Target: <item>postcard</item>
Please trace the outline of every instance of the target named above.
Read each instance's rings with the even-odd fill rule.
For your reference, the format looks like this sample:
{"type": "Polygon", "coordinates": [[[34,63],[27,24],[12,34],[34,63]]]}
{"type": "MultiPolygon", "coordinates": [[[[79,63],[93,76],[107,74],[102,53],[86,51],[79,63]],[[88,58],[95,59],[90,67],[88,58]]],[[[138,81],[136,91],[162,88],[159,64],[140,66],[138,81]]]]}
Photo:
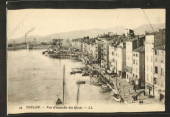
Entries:
{"type": "Polygon", "coordinates": [[[166,9],[143,9],[139,8],[131,9],[125,9],[31,9],[7,10],[7,97],[7,108],[8,114],[25,113],[51,112],[55,113],[84,112],[98,112],[102,113],[127,112],[148,112],[165,111],[165,53],[165,13],[166,9]]]}

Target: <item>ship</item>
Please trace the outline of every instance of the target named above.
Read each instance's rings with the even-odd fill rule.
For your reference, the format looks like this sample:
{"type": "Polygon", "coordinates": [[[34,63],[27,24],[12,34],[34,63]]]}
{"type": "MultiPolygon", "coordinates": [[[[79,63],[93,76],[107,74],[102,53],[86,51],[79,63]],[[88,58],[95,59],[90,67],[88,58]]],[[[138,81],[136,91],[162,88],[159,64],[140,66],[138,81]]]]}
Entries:
{"type": "Polygon", "coordinates": [[[76,53],[71,52],[68,50],[59,50],[61,49],[57,50],[53,50],[49,49],[51,50],[46,50],[42,52],[43,55],[48,56],[52,58],[61,59],[72,59],[79,60],[79,55],[76,53]]]}

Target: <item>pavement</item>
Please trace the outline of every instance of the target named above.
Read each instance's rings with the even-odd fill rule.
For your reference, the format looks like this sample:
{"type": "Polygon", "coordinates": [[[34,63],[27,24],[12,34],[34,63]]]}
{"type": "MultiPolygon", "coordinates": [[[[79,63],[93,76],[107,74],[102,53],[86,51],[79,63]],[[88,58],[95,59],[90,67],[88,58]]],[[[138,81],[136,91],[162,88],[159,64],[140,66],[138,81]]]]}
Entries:
{"type": "MultiPolygon", "coordinates": [[[[133,85],[132,85],[126,81],[127,80],[120,77],[111,77],[111,76],[107,74],[103,74],[104,77],[106,77],[102,79],[106,82],[109,83],[111,87],[117,89],[119,92],[121,96],[124,100],[125,102],[130,103],[134,102],[132,96],[136,95],[140,92],[145,90],[144,89],[136,90],[136,92],[133,88],[133,85]],[[110,80],[110,83],[109,82],[110,80]]],[[[149,97],[144,95],[144,93],[142,93],[138,96],[138,100],[134,103],[141,101],[139,100],[143,100],[143,103],[148,104],[158,103],[162,103],[163,102],[159,102],[157,99],[153,98],[149,98],[149,97]]],[[[102,73],[101,71],[102,71],[99,66],[95,65],[96,66],[89,66],[91,65],[87,66],[91,68],[94,67],[95,70],[95,68],[102,73]]]]}
{"type": "Polygon", "coordinates": [[[124,101],[128,102],[132,100],[132,96],[134,92],[133,87],[133,86],[129,84],[126,80],[119,77],[117,78],[113,78],[113,82],[116,82],[117,80],[117,86],[119,90],[120,94],[124,100],[124,101]]]}
{"type": "MultiPolygon", "coordinates": [[[[113,87],[118,90],[122,98],[126,101],[131,101],[132,99],[132,94],[134,93],[133,88],[133,86],[129,84],[126,80],[119,77],[113,77],[115,78],[112,77],[111,79],[111,76],[107,74],[103,74],[104,77],[105,75],[105,82],[109,82],[110,80],[110,83],[108,83],[112,86],[110,87],[113,87]]],[[[95,68],[99,70],[101,72],[99,73],[103,73],[101,71],[103,70],[99,69],[100,68],[96,66],[92,66],[95,68]]],[[[88,67],[91,68],[91,66],[88,67]]]]}

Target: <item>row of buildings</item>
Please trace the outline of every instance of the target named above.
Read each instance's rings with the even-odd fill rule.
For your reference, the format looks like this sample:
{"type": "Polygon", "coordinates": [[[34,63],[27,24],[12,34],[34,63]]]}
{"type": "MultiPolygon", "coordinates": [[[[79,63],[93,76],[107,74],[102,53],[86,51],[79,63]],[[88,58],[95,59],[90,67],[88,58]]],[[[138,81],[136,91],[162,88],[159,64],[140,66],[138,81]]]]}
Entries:
{"type": "Polygon", "coordinates": [[[98,36],[94,38],[85,37],[80,39],[73,39],[72,42],[72,47],[79,49],[82,53],[83,59],[86,64],[96,64],[98,65],[106,71],[104,72],[112,72],[117,74],[120,78],[124,78],[128,82],[136,86],[137,89],[145,89],[145,91],[147,95],[155,97],[161,100],[163,99],[164,101],[165,93],[165,29],[160,29],[159,31],[151,33],[147,33],[144,35],[135,35],[133,30],[129,30],[128,34],[118,35],[114,34],[110,35],[111,34],[105,34],[98,36]]]}

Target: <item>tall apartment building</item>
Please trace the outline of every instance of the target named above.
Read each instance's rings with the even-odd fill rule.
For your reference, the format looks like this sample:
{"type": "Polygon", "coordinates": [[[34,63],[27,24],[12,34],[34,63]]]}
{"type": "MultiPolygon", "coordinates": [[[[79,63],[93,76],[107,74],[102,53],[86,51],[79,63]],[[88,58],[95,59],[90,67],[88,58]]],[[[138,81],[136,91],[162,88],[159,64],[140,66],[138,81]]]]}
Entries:
{"type": "Polygon", "coordinates": [[[103,41],[103,68],[108,69],[110,69],[109,60],[109,41],[105,39],[103,41]]]}
{"type": "Polygon", "coordinates": [[[96,63],[97,61],[98,54],[97,45],[96,43],[90,43],[89,45],[88,56],[92,63],[96,63]]]}
{"type": "Polygon", "coordinates": [[[110,69],[109,62],[109,41],[105,38],[99,38],[97,42],[98,46],[98,60],[101,67],[106,69],[110,69]]]}
{"type": "Polygon", "coordinates": [[[126,80],[129,82],[132,78],[131,73],[132,75],[132,54],[134,41],[127,41],[126,44],[126,80]]]}
{"type": "Polygon", "coordinates": [[[104,58],[103,51],[103,42],[101,40],[97,40],[96,42],[97,46],[96,45],[97,49],[97,58],[98,64],[101,68],[102,65],[102,62],[104,58]]]}
{"type": "Polygon", "coordinates": [[[116,52],[116,47],[113,46],[111,42],[109,45],[109,60],[110,70],[114,72],[116,72],[115,69],[116,69],[115,62],[115,55],[114,55],[116,52]]]}
{"type": "Polygon", "coordinates": [[[117,47],[115,45],[111,44],[109,46],[109,60],[110,68],[112,68],[112,70],[114,73],[118,73],[118,71],[117,67],[118,61],[117,62],[118,58],[117,55],[118,57],[117,47]]]}
{"type": "Polygon", "coordinates": [[[125,72],[124,72],[126,64],[126,52],[125,43],[123,42],[117,45],[116,46],[112,45],[109,46],[109,50],[110,54],[109,53],[109,58],[112,58],[108,60],[110,60],[110,62],[109,62],[112,68],[112,70],[120,76],[125,77],[125,72]]]}
{"type": "Polygon", "coordinates": [[[152,96],[154,95],[154,91],[153,78],[153,74],[154,66],[153,62],[154,58],[153,59],[154,55],[154,51],[153,53],[154,45],[154,35],[146,35],[145,44],[145,88],[146,92],[148,95],[152,95],[152,96]]]}
{"type": "Polygon", "coordinates": [[[145,50],[144,46],[142,46],[140,47],[136,49],[135,50],[134,48],[133,55],[132,59],[133,57],[132,72],[132,78],[134,82],[138,89],[145,88],[145,63],[144,65],[145,61],[145,52],[144,48],[145,50]]]}
{"type": "Polygon", "coordinates": [[[142,37],[137,36],[135,37],[134,37],[130,39],[127,41],[126,42],[126,79],[129,83],[130,82],[133,80],[132,72],[133,60],[133,50],[144,45],[144,39],[145,39],[142,35],[142,37]]]}
{"type": "Polygon", "coordinates": [[[121,42],[123,43],[120,43],[117,47],[117,53],[118,57],[117,62],[117,67],[118,75],[119,75],[123,77],[124,77],[125,74],[124,73],[126,62],[126,56],[125,51],[126,53],[125,43],[121,42]]]}
{"type": "Polygon", "coordinates": [[[154,48],[154,75],[153,79],[154,83],[154,87],[155,97],[159,99],[164,102],[165,96],[165,47],[163,44],[162,46],[158,46],[154,48]]]}
{"type": "MultiPolygon", "coordinates": [[[[158,80],[157,75],[158,67],[157,67],[159,64],[161,67],[161,63],[158,63],[157,59],[158,59],[160,55],[156,55],[157,51],[162,51],[156,48],[163,46],[164,44],[165,46],[165,29],[162,29],[157,32],[149,34],[146,35],[145,46],[145,90],[146,94],[153,96],[156,96],[155,93],[157,85],[157,78],[158,80]],[[157,65],[156,67],[155,65],[156,65],[157,65]]],[[[162,70],[165,69],[165,66],[163,65],[162,64],[162,70]],[[164,68],[163,67],[164,66],[164,68]]],[[[164,59],[165,55],[162,55],[162,60],[164,59]]],[[[164,81],[162,77],[162,82],[166,82],[165,81],[165,79],[164,81]]]]}

